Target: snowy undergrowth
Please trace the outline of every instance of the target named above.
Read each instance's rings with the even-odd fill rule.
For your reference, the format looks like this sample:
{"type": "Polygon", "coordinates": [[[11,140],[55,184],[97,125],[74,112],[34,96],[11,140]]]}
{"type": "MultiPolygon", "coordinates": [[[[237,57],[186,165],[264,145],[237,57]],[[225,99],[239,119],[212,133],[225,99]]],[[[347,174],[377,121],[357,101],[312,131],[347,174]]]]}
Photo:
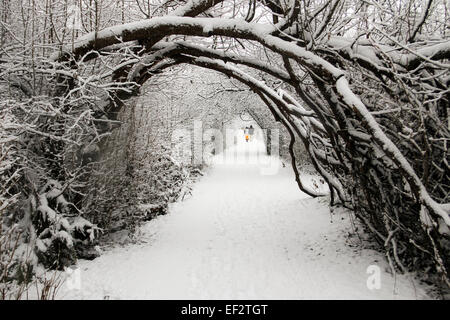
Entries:
{"type": "Polygon", "coordinates": [[[36,99],[23,102],[16,100],[3,100],[0,104],[0,256],[0,299],[14,299],[25,297],[28,289],[36,284],[43,284],[42,291],[37,290],[41,298],[49,298],[53,282],[41,276],[46,273],[45,268],[63,269],[75,261],[77,257],[87,248],[91,247],[100,230],[94,224],[83,218],[82,214],[73,201],[81,168],[72,172],[69,168],[61,169],[63,152],[78,144],[72,131],[60,129],[77,122],[84,132],[89,131],[89,126],[82,123],[89,117],[89,113],[83,113],[77,118],[63,114],[52,126],[48,126],[45,117],[61,111],[44,99],[36,99]]]}

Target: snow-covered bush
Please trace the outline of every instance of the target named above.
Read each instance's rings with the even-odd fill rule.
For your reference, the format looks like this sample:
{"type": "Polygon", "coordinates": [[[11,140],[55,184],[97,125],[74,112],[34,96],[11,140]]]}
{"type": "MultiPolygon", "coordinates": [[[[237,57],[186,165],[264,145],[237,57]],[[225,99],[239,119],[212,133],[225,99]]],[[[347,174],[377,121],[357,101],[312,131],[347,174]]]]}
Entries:
{"type": "Polygon", "coordinates": [[[101,230],[90,222],[80,216],[65,216],[64,214],[69,212],[68,203],[63,195],[63,186],[58,182],[54,180],[49,180],[40,193],[37,200],[32,199],[32,205],[37,207],[32,217],[33,227],[36,233],[36,248],[39,259],[46,267],[54,269],[62,269],[74,263],[78,257],[83,255],[83,246],[94,242],[101,230]]]}
{"type": "MultiPolygon", "coordinates": [[[[87,217],[107,233],[111,233],[121,230],[127,230],[132,233],[142,221],[150,220],[159,215],[166,214],[168,210],[168,204],[177,200],[190,192],[191,176],[191,166],[177,162],[171,155],[172,153],[167,144],[167,139],[153,132],[147,133],[150,137],[140,135],[138,131],[143,129],[133,126],[132,108],[123,111],[119,117],[123,124],[119,129],[113,131],[111,136],[105,140],[99,161],[93,165],[87,183],[90,187],[90,191],[83,200],[82,210],[86,212],[87,217]],[[151,137],[153,143],[148,143],[151,137]],[[140,144],[144,141],[144,145],[140,144]]],[[[157,131],[163,124],[151,128],[157,131]]]]}
{"type": "MultiPolygon", "coordinates": [[[[75,262],[77,257],[94,245],[95,240],[100,230],[81,216],[81,212],[73,202],[76,194],[80,189],[77,185],[79,176],[64,165],[64,157],[69,154],[70,147],[77,144],[77,137],[64,127],[70,126],[75,122],[82,124],[83,118],[74,119],[70,116],[62,113],[56,108],[51,106],[46,98],[32,101],[8,100],[0,101],[0,284],[3,298],[15,296],[19,298],[33,278],[38,266],[55,269],[61,269],[75,262]],[[60,119],[49,126],[47,117],[55,117],[55,113],[59,113],[60,119]]],[[[83,168],[78,167],[76,172],[82,172],[83,168]]],[[[88,125],[84,130],[90,130],[88,125]]]]}

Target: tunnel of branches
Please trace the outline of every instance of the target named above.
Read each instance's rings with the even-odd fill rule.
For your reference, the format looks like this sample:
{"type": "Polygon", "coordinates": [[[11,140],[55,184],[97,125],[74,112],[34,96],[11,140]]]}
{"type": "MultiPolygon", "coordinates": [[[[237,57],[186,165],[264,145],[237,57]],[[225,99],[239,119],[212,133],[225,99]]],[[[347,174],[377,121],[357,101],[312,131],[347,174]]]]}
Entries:
{"type": "MultiPolygon", "coordinates": [[[[295,144],[303,144],[315,169],[329,186],[331,206],[343,206],[353,210],[366,229],[385,250],[390,265],[401,271],[432,269],[448,284],[449,254],[449,168],[447,160],[447,142],[450,136],[447,124],[449,99],[448,84],[450,41],[430,42],[421,40],[428,12],[423,10],[423,19],[400,38],[380,29],[376,36],[363,32],[353,39],[328,34],[327,27],[339,16],[340,1],[325,1],[313,11],[302,1],[250,1],[245,19],[217,17],[210,10],[221,6],[221,0],[191,1],[166,15],[112,27],[84,36],[51,57],[49,64],[55,69],[53,81],[59,85],[54,97],[64,107],[64,96],[78,94],[83,80],[81,75],[92,65],[110,59],[116,67],[105,76],[89,79],[101,83],[112,82],[100,102],[92,102],[96,117],[114,121],[130,99],[139,95],[141,87],[156,75],[171,71],[174,66],[187,64],[217,71],[248,86],[265,104],[275,120],[286,129],[290,138],[289,148],[296,181],[300,190],[313,197],[325,196],[303,184],[296,163],[295,144]],[[272,14],[272,25],[254,22],[256,7],[266,10],[272,14]],[[237,47],[251,46],[253,50],[224,50],[230,43],[237,47]],[[258,58],[254,52],[262,53],[277,63],[258,58]]],[[[108,126],[98,124],[99,136],[112,129],[108,126]]]]}

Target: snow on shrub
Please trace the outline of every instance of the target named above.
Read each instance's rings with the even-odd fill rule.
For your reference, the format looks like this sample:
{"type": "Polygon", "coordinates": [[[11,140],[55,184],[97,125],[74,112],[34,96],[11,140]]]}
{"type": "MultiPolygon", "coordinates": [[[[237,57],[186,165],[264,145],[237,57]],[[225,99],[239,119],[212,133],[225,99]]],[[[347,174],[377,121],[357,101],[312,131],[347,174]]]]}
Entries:
{"type": "MultiPolygon", "coordinates": [[[[15,297],[20,297],[29,282],[33,280],[37,270],[47,268],[61,269],[71,264],[87,250],[94,247],[97,236],[101,230],[93,224],[81,217],[81,213],[72,202],[74,188],[67,181],[62,182],[55,178],[63,178],[61,167],[63,163],[58,161],[74,142],[62,128],[74,119],[67,119],[61,114],[53,126],[48,126],[46,121],[49,105],[45,98],[24,102],[17,100],[0,100],[0,299],[15,297]]],[[[76,186],[77,176],[70,175],[72,184],[76,186]]],[[[69,172],[69,168],[65,168],[65,172],[69,172]]]]}
{"type": "Polygon", "coordinates": [[[53,180],[49,180],[43,188],[37,199],[37,207],[33,217],[33,225],[36,231],[36,248],[37,254],[40,260],[46,267],[53,268],[62,269],[74,263],[77,257],[77,247],[86,245],[93,243],[100,229],[85,219],[79,216],[73,217],[64,217],[63,212],[68,212],[68,202],[63,195],[63,186],[57,181],[53,180]],[[50,202],[55,203],[52,209],[50,202]]]}

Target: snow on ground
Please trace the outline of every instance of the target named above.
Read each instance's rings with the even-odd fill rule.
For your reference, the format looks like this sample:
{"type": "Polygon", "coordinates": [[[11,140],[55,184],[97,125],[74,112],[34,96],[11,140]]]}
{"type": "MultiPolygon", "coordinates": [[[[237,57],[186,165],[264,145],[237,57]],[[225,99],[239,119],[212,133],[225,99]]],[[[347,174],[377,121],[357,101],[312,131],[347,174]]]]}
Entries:
{"type": "Polygon", "coordinates": [[[59,293],[58,299],[180,299],[428,299],[423,286],[405,276],[398,275],[394,278],[388,271],[383,255],[370,249],[361,248],[357,237],[349,238],[348,233],[352,231],[349,213],[338,209],[331,215],[326,199],[314,199],[298,191],[291,168],[282,168],[278,160],[264,155],[264,144],[257,140],[246,142],[240,139],[238,144],[226,151],[225,162],[222,154],[216,157],[212,169],[195,186],[192,197],[182,202],[173,204],[169,214],[150,221],[141,228],[144,243],[118,247],[105,251],[102,256],[92,261],[79,261],[81,280],[79,290],[63,286],[59,293]],[[367,269],[371,264],[381,267],[381,289],[369,290],[366,284],[368,276],[367,269]]]}

